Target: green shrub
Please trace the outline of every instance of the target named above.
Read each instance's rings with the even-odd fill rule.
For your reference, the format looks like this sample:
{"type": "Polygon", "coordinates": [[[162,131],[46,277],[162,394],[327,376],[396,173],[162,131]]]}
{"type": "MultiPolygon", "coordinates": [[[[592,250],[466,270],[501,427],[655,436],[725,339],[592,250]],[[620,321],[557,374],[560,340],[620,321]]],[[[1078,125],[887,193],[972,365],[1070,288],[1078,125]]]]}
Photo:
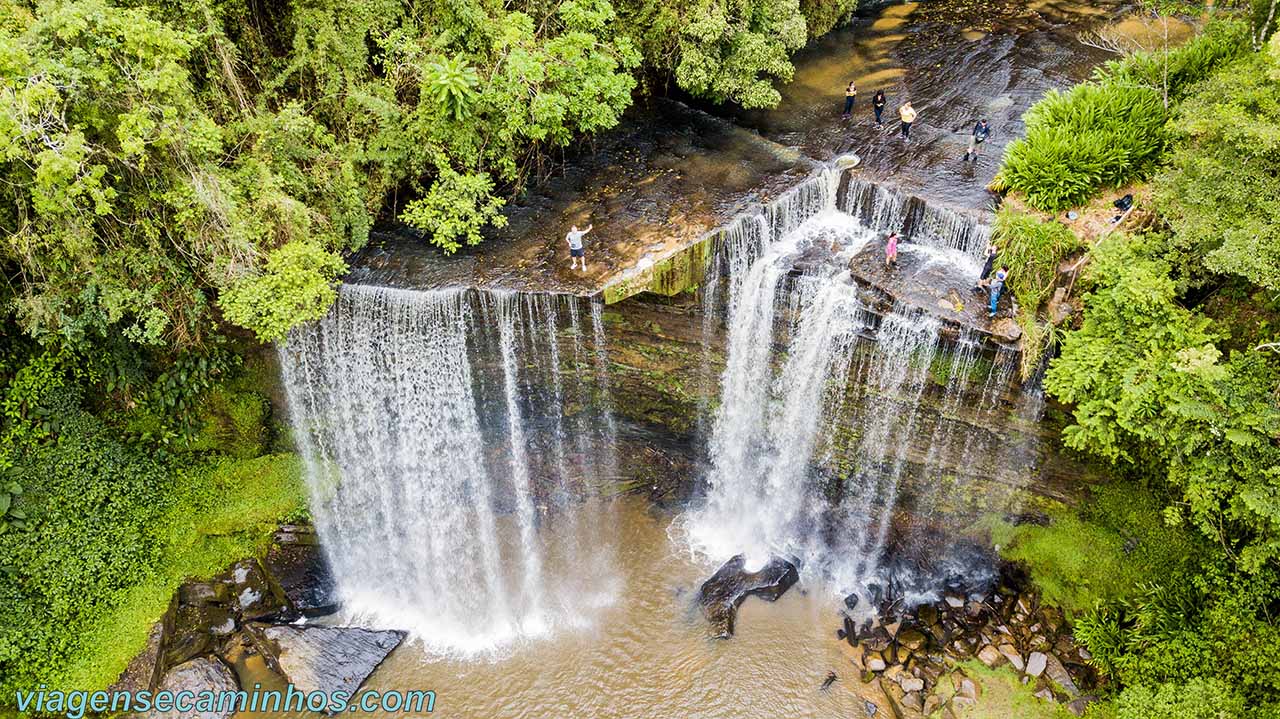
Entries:
{"type": "Polygon", "coordinates": [[[1095,80],[1100,83],[1137,86],[1155,89],[1168,96],[1171,105],[1180,101],[1194,84],[1207,77],[1225,62],[1241,55],[1249,49],[1248,26],[1236,19],[1220,19],[1207,24],[1199,35],[1184,45],[1170,49],[1167,53],[1160,51],[1136,53],[1119,60],[1107,62],[1095,71],[1095,80]]]}
{"type": "Polygon", "coordinates": [[[1165,102],[1180,99],[1190,86],[1247,49],[1247,31],[1240,22],[1225,20],[1209,23],[1202,34],[1186,44],[1167,52],[1137,53],[1100,68],[1093,81],[1078,85],[1065,92],[1052,90],[1026,113],[1027,136],[1008,145],[1001,170],[993,184],[997,189],[1023,192],[1031,206],[1054,213],[1086,202],[1101,189],[1118,187],[1147,177],[1160,162],[1169,140],[1164,127],[1170,112],[1165,102]]]}
{"type": "Polygon", "coordinates": [[[997,182],[1003,188],[1023,192],[1031,205],[1041,210],[1058,211],[1084,203],[1101,188],[1120,186],[1144,176],[1152,170],[1166,147],[1164,128],[1166,116],[1159,94],[1153,89],[1128,85],[1084,83],[1064,92],[1052,91],[1026,113],[1027,135],[1009,145],[997,182]]]}
{"type": "Polygon", "coordinates": [[[1152,576],[1165,576],[1178,570],[1192,556],[1196,545],[1184,528],[1166,526],[1161,518],[1159,501],[1141,488],[1128,483],[1114,482],[1094,489],[1092,498],[1078,510],[1063,510],[1052,514],[1048,525],[1023,524],[1015,526],[1000,522],[992,526],[992,540],[999,545],[1004,558],[1024,564],[1047,601],[1072,613],[1084,612],[1101,603],[1112,603],[1131,595],[1152,576]]]}
{"type": "Polygon", "coordinates": [[[1170,125],[1175,141],[1169,164],[1153,181],[1156,205],[1173,230],[1172,249],[1179,254],[1180,271],[1194,284],[1201,284],[1219,273],[1236,275],[1271,291],[1280,290],[1280,208],[1275,201],[1280,195],[1280,144],[1275,138],[1280,137],[1280,53],[1255,53],[1228,65],[1192,89],[1170,125]]]}
{"type": "Polygon", "coordinates": [[[1142,685],[1126,688],[1116,702],[1116,719],[1152,719],[1156,717],[1163,719],[1234,719],[1245,716],[1244,701],[1231,687],[1218,680],[1194,680],[1185,684],[1166,683],[1153,687],[1142,685]]]}

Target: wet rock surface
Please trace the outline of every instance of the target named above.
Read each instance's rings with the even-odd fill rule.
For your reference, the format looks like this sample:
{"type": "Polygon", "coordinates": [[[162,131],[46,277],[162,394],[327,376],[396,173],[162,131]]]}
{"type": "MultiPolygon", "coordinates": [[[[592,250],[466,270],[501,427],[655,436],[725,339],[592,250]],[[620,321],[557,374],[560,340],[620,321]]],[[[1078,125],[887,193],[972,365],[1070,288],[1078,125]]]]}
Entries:
{"type": "Polygon", "coordinates": [[[331,692],[344,691],[352,695],[387,655],[401,643],[405,635],[397,631],[379,631],[350,627],[267,625],[253,623],[247,626],[249,636],[270,667],[304,692],[323,691],[331,692]]]}
{"type": "Polygon", "coordinates": [[[335,578],[321,548],[313,528],[307,525],[287,525],[276,532],[276,542],[263,560],[264,567],[279,585],[292,610],[304,616],[313,617],[331,614],[338,609],[340,602],[335,578]]]}
{"type": "MultiPolygon", "coordinates": [[[[308,690],[356,689],[402,639],[403,633],[349,627],[295,626],[286,624],[299,618],[331,613],[338,608],[337,589],[312,527],[305,525],[286,525],[275,534],[275,542],[263,561],[245,557],[210,579],[185,581],[177,590],[165,615],[153,628],[146,647],[130,663],[112,688],[141,691],[173,686],[238,689],[247,677],[262,678],[264,672],[308,690]]],[[[170,716],[222,718],[221,714],[196,713],[170,716]]]]}
{"type": "Polygon", "coordinates": [[[753,571],[747,570],[746,559],[743,555],[737,555],[729,560],[701,585],[698,600],[704,614],[711,624],[713,635],[718,638],[730,638],[734,632],[737,609],[748,596],[755,596],[771,602],[776,600],[798,581],[799,577],[795,565],[788,561],[777,557],[772,558],[760,569],[753,571]]]}
{"type": "Polygon", "coordinates": [[[909,608],[891,591],[875,598],[877,613],[846,611],[836,635],[849,646],[845,652],[865,683],[876,682],[898,706],[920,712],[949,708],[956,713],[978,703],[978,687],[958,665],[974,659],[991,668],[1004,668],[1022,675],[1024,683],[1032,683],[1035,695],[1043,700],[1060,702],[1077,715],[1093,700],[1101,678],[1086,662],[1087,653],[1075,643],[1059,609],[1042,604],[1018,566],[1004,562],[995,581],[983,586],[951,582],[937,599],[909,608]]]}
{"type": "MultiPolygon", "coordinates": [[[[170,668],[163,676],[157,687],[157,691],[167,691],[176,696],[180,692],[189,692],[191,696],[197,696],[202,692],[213,692],[214,697],[224,692],[236,691],[239,687],[233,672],[224,664],[214,657],[199,657],[170,668]]],[[[220,708],[216,706],[201,710],[194,708],[186,712],[174,711],[161,712],[153,711],[145,716],[157,719],[162,717],[166,719],[229,719],[234,713],[233,709],[225,704],[220,708]]]]}

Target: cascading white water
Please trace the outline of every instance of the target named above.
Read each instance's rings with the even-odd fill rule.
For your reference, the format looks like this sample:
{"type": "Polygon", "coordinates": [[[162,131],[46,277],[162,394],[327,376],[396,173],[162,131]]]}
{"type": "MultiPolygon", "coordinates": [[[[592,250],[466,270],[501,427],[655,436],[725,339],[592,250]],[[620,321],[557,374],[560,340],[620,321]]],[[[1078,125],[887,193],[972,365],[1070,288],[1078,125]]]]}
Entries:
{"type": "Polygon", "coordinates": [[[855,177],[851,178],[840,202],[842,209],[859,219],[866,227],[885,233],[892,231],[900,233],[905,241],[934,248],[955,250],[980,262],[991,237],[991,227],[976,214],[935,206],[894,187],[855,177]]]}
{"type": "Polygon", "coordinates": [[[348,284],[326,319],[294,332],[279,350],[294,428],[307,463],[312,513],[348,611],[374,624],[405,629],[436,651],[469,653],[487,651],[577,619],[587,601],[573,571],[590,572],[593,587],[607,586],[606,565],[585,555],[602,549],[596,522],[576,523],[558,534],[567,546],[550,546],[541,529],[558,505],[585,500],[584,484],[612,472],[614,427],[597,370],[604,335],[597,307],[584,327],[577,298],[452,290],[420,292],[348,284]],[[605,397],[571,419],[564,417],[567,393],[605,397]],[[561,334],[572,337],[575,383],[562,381],[561,334]]]}
{"type": "MultiPolygon", "coordinates": [[[[935,361],[947,370],[935,414],[955,414],[975,392],[970,380],[979,356],[977,337],[969,330],[943,343],[943,322],[922,310],[898,305],[879,317],[863,304],[845,269],[850,256],[889,230],[910,231],[912,241],[954,254],[958,271],[968,272],[990,238],[990,230],[973,216],[932,208],[916,199],[853,178],[841,203],[848,212],[836,211],[833,201],[838,178],[822,174],[810,180],[805,193],[782,197],[783,206],[741,216],[720,235],[720,255],[708,278],[704,310],[711,314],[722,302],[726,319],[726,363],[720,379],[720,400],[711,429],[707,499],[684,526],[697,550],[719,560],[744,551],[756,563],[774,554],[800,559],[803,574],[820,575],[844,593],[869,584],[880,570],[902,481],[922,463],[926,474],[946,459],[950,467],[969,434],[946,421],[921,422],[920,407],[934,380],[935,361]],[[922,456],[908,457],[908,449],[922,432],[935,441],[922,456]],[[794,269],[804,256],[803,275],[794,269]],[[939,360],[944,343],[951,354],[939,360]]],[[[984,405],[1001,392],[1010,377],[994,364],[977,402],[984,405]]]]}

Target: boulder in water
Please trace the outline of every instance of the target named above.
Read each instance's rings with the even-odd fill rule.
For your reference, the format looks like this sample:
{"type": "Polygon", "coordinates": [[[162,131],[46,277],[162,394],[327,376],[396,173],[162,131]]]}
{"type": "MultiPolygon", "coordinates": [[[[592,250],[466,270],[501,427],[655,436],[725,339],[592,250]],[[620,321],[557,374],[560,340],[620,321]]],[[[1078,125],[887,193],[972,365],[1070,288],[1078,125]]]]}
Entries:
{"type": "Polygon", "coordinates": [[[716,637],[725,638],[732,637],[737,609],[747,596],[755,596],[773,602],[798,581],[798,572],[794,564],[778,557],[771,558],[763,567],[756,571],[747,571],[745,555],[737,555],[729,560],[701,585],[699,600],[704,614],[711,623],[716,637]]]}
{"type": "Polygon", "coordinates": [[[248,625],[251,638],[271,669],[284,677],[304,693],[345,691],[352,695],[383,660],[405,637],[400,631],[377,631],[363,628],[318,626],[270,625],[255,623],[248,625]]]}

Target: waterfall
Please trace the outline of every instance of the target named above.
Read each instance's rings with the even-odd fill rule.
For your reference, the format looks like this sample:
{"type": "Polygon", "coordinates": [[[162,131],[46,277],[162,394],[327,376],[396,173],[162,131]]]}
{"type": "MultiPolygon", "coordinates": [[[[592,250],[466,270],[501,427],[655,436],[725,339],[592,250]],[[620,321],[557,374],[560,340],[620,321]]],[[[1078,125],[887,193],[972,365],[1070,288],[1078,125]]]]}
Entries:
{"type": "Polygon", "coordinates": [[[966,454],[998,451],[974,426],[998,423],[1013,364],[999,352],[989,361],[976,330],[945,327],[943,321],[918,308],[896,305],[886,309],[866,305],[846,270],[850,256],[894,229],[911,241],[959,255],[956,266],[969,266],[985,249],[991,230],[977,216],[932,206],[902,192],[851,177],[844,182],[823,173],[769,207],[741,215],[718,234],[718,252],[704,283],[704,335],[710,337],[717,316],[725,319],[726,361],[719,379],[719,403],[706,421],[710,433],[706,500],[687,516],[683,527],[696,550],[718,561],[743,552],[754,565],[779,555],[800,561],[803,576],[817,577],[844,594],[883,582],[886,555],[893,545],[905,486],[931,521],[945,504],[942,491],[918,497],[921,483],[965,467],[966,454]]]}
{"type": "Polygon", "coordinates": [[[980,262],[991,237],[990,225],[984,219],[974,214],[934,205],[894,187],[862,179],[851,177],[841,199],[842,209],[860,220],[865,226],[886,233],[895,230],[906,241],[929,247],[955,250],[980,262]]]}
{"type": "Polygon", "coordinates": [[[615,430],[602,377],[604,331],[597,304],[584,319],[578,298],[455,290],[421,292],[346,284],[331,312],[320,322],[294,331],[279,350],[295,435],[306,461],[312,513],[348,612],[376,625],[405,629],[436,651],[469,653],[487,651],[576,619],[587,599],[582,587],[604,585],[605,564],[583,554],[603,552],[599,526],[558,508],[590,499],[589,482],[613,476],[615,430]],[[564,407],[587,396],[589,409],[567,417],[564,407]],[[561,352],[564,339],[572,341],[572,350],[561,352]],[[560,513],[566,520],[550,532],[560,513]]]}

